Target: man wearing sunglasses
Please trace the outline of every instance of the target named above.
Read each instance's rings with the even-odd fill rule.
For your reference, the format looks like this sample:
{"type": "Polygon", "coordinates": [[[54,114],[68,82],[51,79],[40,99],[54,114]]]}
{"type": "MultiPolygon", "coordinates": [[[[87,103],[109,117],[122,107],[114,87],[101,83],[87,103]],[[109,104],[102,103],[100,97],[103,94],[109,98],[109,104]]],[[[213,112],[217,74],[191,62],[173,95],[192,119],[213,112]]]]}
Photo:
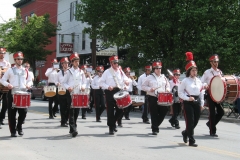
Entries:
{"type": "MultiPolygon", "coordinates": [[[[219,136],[216,133],[216,126],[221,119],[224,114],[224,111],[220,104],[217,103],[213,101],[207,89],[207,99],[207,100],[209,108],[209,120],[206,124],[209,128],[210,132],[210,136],[217,137],[219,136]],[[216,108],[217,112],[215,110],[216,108]]],[[[206,85],[206,89],[210,84],[211,79],[215,76],[221,76],[222,74],[221,70],[219,68],[218,70],[219,58],[217,54],[213,54],[209,59],[211,66],[211,68],[205,71],[201,79],[202,83],[208,84],[206,85]]]]}
{"type": "Polygon", "coordinates": [[[173,110],[173,114],[170,120],[169,121],[171,124],[171,126],[177,128],[175,129],[180,129],[179,122],[177,118],[179,114],[181,111],[181,104],[179,100],[178,93],[178,87],[180,84],[180,82],[179,77],[181,73],[180,74],[180,69],[176,69],[174,70],[173,71],[173,75],[174,75],[173,79],[169,81],[171,90],[173,92],[174,102],[172,106],[173,110]]]}
{"type": "MultiPolygon", "coordinates": [[[[7,109],[7,96],[6,98],[7,93],[4,93],[0,92],[0,96],[2,97],[2,108],[0,114],[0,128],[1,130],[1,125],[4,125],[3,121],[5,118],[6,113],[7,109]]],[[[6,49],[2,47],[0,47],[0,65],[1,69],[0,67],[1,70],[6,69],[11,67],[11,64],[7,61],[4,59],[4,57],[6,53],[6,49]]],[[[0,78],[1,78],[3,73],[1,73],[0,78]]],[[[2,87],[4,87],[3,85],[2,87]]]]}
{"type": "Polygon", "coordinates": [[[100,84],[100,80],[104,71],[104,67],[102,66],[97,66],[96,68],[97,74],[93,79],[91,85],[93,91],[94,107],[95,105],[96,115],[96,122],[101,122],[101,115],[103,112],[105,108],[104,93],[102,89],[102,86],[100,84]]]}
{"type": "Polygon", "coordinates": [[[148,105],[148,99],[146,93],[147,92],[142,89],[142,84],[146,78],[150,75],[152,70],[152,66],[151,65],[147,65],[146,67],[145,65],[145,73],[141,75],[138,79],[138,83],[137,87],[140,92],[140,96],[141,95],[145,96],[145,102],[142,106],[143,110],[142,115],[143,123],[150,124],[148,116],[149,111],[147,110],[149,110],[148,105]]]}
{"type": "Polygon", "coordinates": [[[117,132],[116,125],[116,121],[122,116],[123,112],[123,110],[118,108],[116,104],[116,100],[114,98],[114,94],[118,92],[125,87],[123,86],[125,85],[129,85],[128,79],[121,69],[119,69],[118,60],[118,56],[111,56],[109,59],[111,67],[104,72],[101,79],[100,80],[100,85],[105,91],[106,100],[107,110],[107,124],[109,127],[109,134],[112,135],[115,133],[113,132],[117,132]],[[115,114],[114,112],[114,106],[116,110],[115,114]]]}
{"type": "Polygon", "coordinates": [[[158,104],[158,100],[157,93],[164,92],[170,92],[170,85],[168,80],[165,76],[164,74],[161,74],[162,62],[158,61],[152,63],[153,72],[151,75],[146,78],[142,85],[142,90],[146,91],[148,96],[148,101],[150,110],[152,126],[151,125],[152,133],[153,135],[157,135],[159,132],[159,127],[163,121],[166,115],[168,110],[167,106],[160,105],[158,104]]]}
{"type": "Polygon", "coordinates": [[[20,51],[13,54],[13,58],[15,62],[15,66],[12,68],[7,70],[1,80],[1,83],[9,88],[9,92],[7,93],[8,105],[8,110],[9,128],[11,133],[11,137],[17,137],[16,132],[18,130],[18,134],[22,136],[24,134],[22,130],[22,125],[26,117],[27,112],[27,108],[17,108],[13,107],[13,98],[14,90],[29,90],[32,85],[32,80],[30,76],[28,76],[28,72],[22,65],[24,56],[22,52],[20,51]],[[16,123],[16,115],[17,111],[19,115],[17,126],[16,123]]]}

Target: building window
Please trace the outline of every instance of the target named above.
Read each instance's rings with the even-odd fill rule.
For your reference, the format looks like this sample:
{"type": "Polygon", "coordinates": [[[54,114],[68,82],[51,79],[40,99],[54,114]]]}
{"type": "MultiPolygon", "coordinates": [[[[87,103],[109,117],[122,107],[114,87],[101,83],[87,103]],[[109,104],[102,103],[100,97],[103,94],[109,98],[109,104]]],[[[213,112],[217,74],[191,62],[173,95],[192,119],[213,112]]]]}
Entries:
{"type": "Polygon", "coordinates": [[[28,16],[25,16],[25,21],[27,24],[28,20],[28,16]]]}
{"type": "Polygon", "coordinates": [[[70,21],[73,21],[75,19],[76,9],[77,5],[77,1],[73,1],[75,2],[71,2],[70,5],[70,21]]]}
{"type": "Polygon", "coordinates": [[[71,38],[72,36],[71,40],[72,38],[72,43],[74,43],[75,39],[75,33],[71,33],[71,38]]]}
{"type": "Polygon", "coordinates": [[[64,43],[64,35],[61,35],[61,43],[64,43]]]}
{"type": "Polygon", "coordinates": [[[34,16],[34,12],[33,11],[30,15],[30,17],[33,17],[34,16]]]}
{"type": "Polygon", "coordinates": [[[86,38],[86,34],[84,33],[82,33],[82,50],[85,50],[85,46],[86,38]]]}

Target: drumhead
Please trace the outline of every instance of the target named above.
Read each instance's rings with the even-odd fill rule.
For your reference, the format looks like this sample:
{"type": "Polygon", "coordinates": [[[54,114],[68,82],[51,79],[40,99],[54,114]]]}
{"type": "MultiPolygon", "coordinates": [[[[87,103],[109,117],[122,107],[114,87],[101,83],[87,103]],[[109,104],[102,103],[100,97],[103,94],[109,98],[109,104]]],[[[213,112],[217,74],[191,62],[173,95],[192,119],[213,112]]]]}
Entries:
{"type": "Polygon", "coordinates": [[[120,91],[114,94],[114,99],[117,99],[122,98],[129,94],[127,91],[120,91]]]}
{"type": "Polygon", "coordinates": [[[212,78],[210,82],[210,96],[211,96],[213,101],[217,102],[221,102],[223,100],[226,93],[226,85],[222,78],[218,76],[216,76],[212,78]]]}

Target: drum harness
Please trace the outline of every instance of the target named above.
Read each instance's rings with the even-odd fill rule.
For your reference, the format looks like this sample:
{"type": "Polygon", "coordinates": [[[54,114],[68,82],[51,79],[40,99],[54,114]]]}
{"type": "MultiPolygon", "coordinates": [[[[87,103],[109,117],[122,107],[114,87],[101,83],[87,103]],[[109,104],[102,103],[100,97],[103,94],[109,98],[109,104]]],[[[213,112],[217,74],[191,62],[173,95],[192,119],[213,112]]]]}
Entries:
{"type": "MultiPolygon", "coordinates": [[[[155,77],[155,78],[157,82],[157,88],[155,88],[155,94],[157,97],[158,93],[158,91],[156,94],[156,91],[157,89],[162,87],[159,82],[155,74],[154,73],[150,74],[154,77],[155,77]]],[[[164,78],[166,82],[165,88],[165,92],[166,92],[167,82],[167,80],[165,76],[163,75],[164,78]]]]}

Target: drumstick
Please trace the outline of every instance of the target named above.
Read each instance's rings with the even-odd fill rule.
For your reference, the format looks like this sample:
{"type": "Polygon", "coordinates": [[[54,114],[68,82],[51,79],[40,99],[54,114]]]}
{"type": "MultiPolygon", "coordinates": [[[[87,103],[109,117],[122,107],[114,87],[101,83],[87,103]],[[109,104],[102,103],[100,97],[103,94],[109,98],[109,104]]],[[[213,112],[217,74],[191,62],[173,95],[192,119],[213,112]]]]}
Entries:
{"type": "MultiPolygon", "coordinates": [[[[184,90],[187,94],[190,98],[191,96],[187,91],[185,88],[184,90]]],[[[196,101],[198,100],[193,100],[196,101]]],[[[195,98],[194,97],[194,99],[195,99],[195,98]]]]}

